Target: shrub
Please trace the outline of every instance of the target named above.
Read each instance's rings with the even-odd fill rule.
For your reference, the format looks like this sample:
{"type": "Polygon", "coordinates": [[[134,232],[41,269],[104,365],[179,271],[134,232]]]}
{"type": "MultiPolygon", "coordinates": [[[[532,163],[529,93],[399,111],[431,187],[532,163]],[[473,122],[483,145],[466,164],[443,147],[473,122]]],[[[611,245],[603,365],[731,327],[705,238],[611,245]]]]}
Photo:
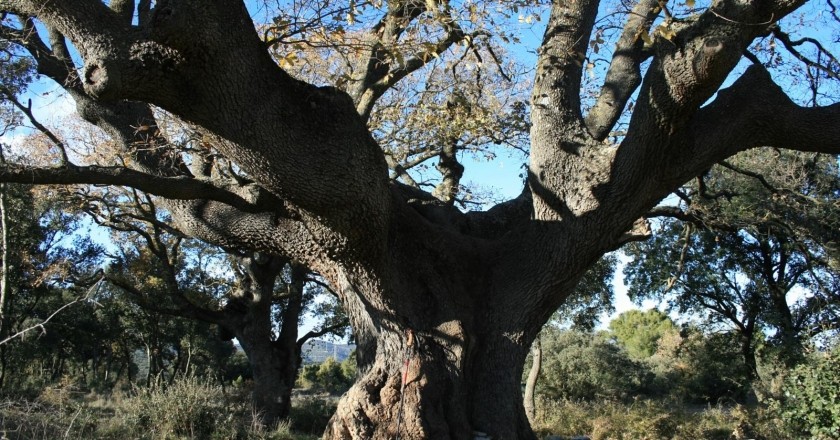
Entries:
{"type": "Polygon", "coordinates": [[[729,440],[734,430],[746,421],[747,413],[737,407],[733,409],[718,406],[705,408],[688,407],[661,401],[641,400],[628,404],[605,401],[590,402],[556,401],[542,399],[537,402],[537,419],[534,428],[540,437],[552,436],[562,436],[566,438],[586,435],[592,440],[657,440],[661,439],[682,440],[729,440]]]}
{"type": "Polygon", "coordinates": [[[324,362],[319,365],[316,364],[304,366],[301,370],[296,385],[301,388],[310,389],[326,392],[332,394],[340,394],[348,390],[355,380],[356,373],[355,358],[351,357],[340,363],[331,357],[327,358],[324,362]]]}
{"type": "Polygon", "coordinates": [[[86,407],[66,402],[61,406],[35,401],[21,400],[8,400],[0,403],[0,438],[13,440],[76,438],[93,438],[96,428],[96,420],[100,415],[86,407]]]}
{"type": "Polygon", "coordinates": [[[840,369],[840,351],[836,347],[831,353],[815,353],[804,363],[794,369],[788,377],[783,388],[784,398],[778,405],[783,421],[796,436],[824,440],[840,438],[840,369]]]}
{"type": "Polygon", "coordinates": [[[308,396],[302,396],[294,401],[290,414],[291,428],[298,432],[306,434],[322,434],[325,430],[328,423],[335,411],[337,406],[334,398],[324,398],[308,396]]]}
{"type": "Polygon", "coordinates": [[[666,335],[660,339],[656,353],[645,361],[657,376],[651,388],[655,394],[696,403],[717,403],[723,401],[743,401],[749,388],[748,371],[744,363],[735,335],[728,333],[705,334],[695,329],[687,329],[684,336],[674,333],[666,335]]]}
{"type": "Polygon", "coordinates": [[[634,395],[645,389],[652,378],[652,374],[640,363],[630,359],[621,347],[599,336],[575,331],[563,331],[561,332],[546,332],[543,338],[543,374],[538,385],[538,393],[550,399],[592,400],[598,398],[623,399],[634,395]]]}
{"type": "Polygon", "coordinates": [[[147,433],[145,438],[154,439],[185,438],[193,439],[228,438],[235,438],[235,432],[226,432],[223,427],[234,427],[234,412],[229,411],[221,387],[206,380],[191,375],[187,375],[176,379],[167,386],[163,380],[158,380],[147,388],[138,388],[135,396],[125,400],[118,410],[118,422],[116,426],[111,426],[111,430],[120,431],[126,429],[135,433],[147,433]]]}

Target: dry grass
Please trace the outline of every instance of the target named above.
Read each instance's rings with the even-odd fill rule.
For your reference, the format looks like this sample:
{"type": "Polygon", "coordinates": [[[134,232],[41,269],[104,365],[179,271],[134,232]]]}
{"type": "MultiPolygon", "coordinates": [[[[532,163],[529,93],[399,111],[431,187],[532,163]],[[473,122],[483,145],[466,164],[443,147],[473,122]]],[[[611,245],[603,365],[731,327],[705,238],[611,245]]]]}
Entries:
{"type": "Polygon", "coordinates": [[[640,400],[633,403],[550,401],[544,400],[538,403],[535,430],[540,438],[550,435],[565,437],[585,436],[593,440],[658,440],[662,439],[683,440],[723,440],[752,438],[761,439],[783,439],[789,437],[774,415],[763,409],[748,409],[740,405],[699,407],[676,404],[663,401],[640,400]]]}

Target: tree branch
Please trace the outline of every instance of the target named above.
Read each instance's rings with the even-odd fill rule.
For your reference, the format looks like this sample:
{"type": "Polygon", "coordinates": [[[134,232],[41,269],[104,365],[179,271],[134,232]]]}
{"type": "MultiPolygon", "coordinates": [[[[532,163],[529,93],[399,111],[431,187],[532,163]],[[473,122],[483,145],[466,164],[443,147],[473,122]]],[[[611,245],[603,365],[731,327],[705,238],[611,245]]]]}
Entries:
{"type": "Polygon", "coordinates": [[[716,100],[699,111],[695,117],[692,126],[694,142],[677,153],[687,164],[693,174],[738,152],[754,147],[765,146],[831,154],[840,153],[840,103],[824,107],[801,107],[794,103],[773,80],[763,67],[753,65],[730,87],[720,91],[716,100]]]}
{"type": "Polygon", "coordinates": [[[157,313],[162,313],[167,315],[197,319],[207,323],[221,325],[225,319],[224,313],[220,311],[210,310],[196,305],[183,296],[180,292],[169,292],[170,296],[181,306],[178,308],[161,307],[158,302],[153,301],[149,301],[149,297],[136,288],[134,284],[123,279],[112,275],[105,275],[108,282],[130,294],[141,308],[157,313]]]}
{"type": "Polygon", "coordinates": [[[350,93],[356,103],[356,110],[367,121],[377,100],[402,79],[425,66],[428,62],[448,50],[451,46],[467,37],[460,25],[450,14],[448,6],[445,7],[446,12],[433,11],[438,17],[438,22],[446,29],[446,36],[437,42],[424,45],[424,49],[415,54],[396,68],[392,68],[391,63],[384,61],[390,58],[385,47],[395,45],[409,23],[427,9],[427,3],[410,0],[403,3],[397,3],[373,32],[380,35],[370,51],[370,56],[361,79],[350,93]]]}
{"type": "Polygon", "coordinates": [[[840,81],[840,73],[835,69],[840,69],[840,61],[817,40],[810,38],[804,38],[794,41],[790,37],[790,35],[784,32],[776,25],[772,30],[773,34],[778,40],[782,42],[786,49],[798,59],[809,67],[813,67],[821,71],[830,77],[840,81]],[[807,57],[795,48],[807,42],[813,44],[820,53],[828,57],[830,62],[828,66],[819,63],[807,57]]]}
{"type": "Polygon", "coordinates": [[[100,276],[100,279],[89,288],[84,296],[79,297],[72,301],[63,305],[48,316],[44,321],[26,328],[0,341],[0,346],[5,344],[16,338],[21,337],[32,330],[41,329],[43,335],[46,333],[45,325],[61,312],[73,305],[80,302],[89,300],[98,293],[101,284],[105,278],[100,276]]]}
{"type": "Polygon", "coordinates": [[[631,95],[642,82],[640,64],[651,55],[644,51],[644,40],[640,37],[642,32],[647,33],[654,20],[658,15],[659,0],[640,0],[629,14],[621,36],[617,42],[615,51],[602,88],[596,102],[587,115],[585,121],[588,129],[593,138],[599,141],[604,140],[621,115],[631,95]]]}
{"type": "Polygon", "coordinates": [[[580,83],[589,41],[599,6],[599,0],[582,0],[573,2],[553,2],[547,27],[542,44],[538,51],[537,72],[532,97],[532,120],[533,126],[567,130],[583,129],[580,102],[580,83]]]}
{"type": "Polygon", "coordinates": [[[338,330],[346,327],[350,324],[348,320],[344,320],[338,323],[318,330],[313,330],[308,332],[297,340],[297,348],[299,352],[301,351],[303,346],[308,340],[322,336],[326,334],[334,332],[338,330]]]}
{"type": "Polygon", "coordinates": [[[36,119],[32,111],[32,104],[30,99],[27,105],[23,105],[17,98],[12,91],[0,84],[0,93],[6,96],[7,99],[25,115],[33,126],[50,140],[58,148],[60,155],[60,159],[61,165],[67,166],[71,166],[67,153],[65,145],[54,133],[36,119]]]}
{"type": "Polygon", "coordinates": [[[187,177],[161,177],[121,167],[81,166],[69,166],[58,168],[41,168],[8,165],[0,167],[0,181],[29,184],[83,184],[128,186],[154,195],[177,200],[188,200],[203,199],[219,201],[246,212],[261,212],[265,210],[247,201],[238,195],[215,186],[210,183],[187,177]]]}

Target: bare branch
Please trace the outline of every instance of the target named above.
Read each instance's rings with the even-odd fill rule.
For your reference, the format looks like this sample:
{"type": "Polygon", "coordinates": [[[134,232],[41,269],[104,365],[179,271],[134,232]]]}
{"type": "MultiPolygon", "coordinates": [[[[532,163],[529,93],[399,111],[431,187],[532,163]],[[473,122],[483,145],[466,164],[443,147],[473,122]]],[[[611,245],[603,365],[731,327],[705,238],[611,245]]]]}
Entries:
{"type": "Polygon", "coordinates": [[[92,286],[88,289],[85,295],[65,304],[56,310],[46,318],[46,319],[39,323],[26,328],[0,341],[0,346],[1,346],[17,338],[21,337],[27,333],[34,330],[39,329],[42,331],[42,335],[46,333],[46,324],[63,311],[73,305],[80,302],[91,300],[98,292],[102,282],[105,278],[100,276],[100,279],[92,286]]]}
{"type": "Polygon", "coordinates": [[[792,40],[789,34],[785,33],[776,25],[772,30],[773,34],[778,40],[782,42],[786,49],[798,59],[809,67],[815,68],[824,73],[828,76],[840,81],[840,73],[836,70],[840,68],[840,61],[817,40],[812,38],[802,38],[798,40],[792,40]],[[806,43],[809,43],[815,46],[820,54],[828,57],[829,61],[828,66],[808,58],[795,48],[806,43]]]}
{"type": "Polygon", "coordinates": [[[23,105],[17,98],[12,91],[0,84],[0,93],[6,96],[7,100],[13,103],[28,119],[33,126],[47,137],[59,150],[61,161],[61,165],[66,166],[72,165],[67,154],[65,144],[49,129],[38,121],[32,112],[32,104],[30,99],[27,105],[23,105]]]}
{"type": "Polygon", "coordinates": [[[382,39],[374,45],[364,78],[361,82],[362,88],[357,88],[351,94],[356,102],[357,111],[367,121],[375,103],[386,92],[401,80],[423,67],[430,61],[446,51],[456,43],[466,38],[474,38],[475,35],[467,36],[455,19],[450,16],[441,16],[438,20],[443,25],[447,32],[445,37],[439,41],[428,45],[422,50],[406,60],[401,67],[392,69],[389,63],[385,62],[384,44],[394,44],[404,28],[406,20],[412,20],[423,10],[416,6],[408,7],[412,2],[408,2],[405,7],[400,13],[386,18],[385,25],[380,32],[386,32],[382,39]],[[395,20],[405,22],[400,24],[390,23],[395,20]]]}
{"type": "Polygon", "coordinates": [[[300,351],[305,343],[309,340],[315,338],[328,334],[349,326],[349,320],[344,320],[340,322],[330,326],[317,330],[313,330],[308,332],[304,335],[298,339],[297,343],[298,351],[300,351]]]}

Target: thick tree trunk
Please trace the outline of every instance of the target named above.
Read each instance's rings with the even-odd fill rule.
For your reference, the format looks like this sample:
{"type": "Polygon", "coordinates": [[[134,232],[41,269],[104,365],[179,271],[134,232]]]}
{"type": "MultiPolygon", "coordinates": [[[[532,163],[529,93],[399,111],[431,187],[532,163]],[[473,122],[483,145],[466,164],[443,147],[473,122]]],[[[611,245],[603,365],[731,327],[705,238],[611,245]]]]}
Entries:
{"type": "Polygon", "coordinates": [[[448,341],[418,332],[416,349],[407,349],[404,335],[396,331],[381,334],[377,342],[379,347],[375,362],[342,399],[325,435],[329,439],[471,439],[481,432],[497,439],[534,439],[523,407],[520,381],[527,345],[513,342],[508,336],[482,337],[482,349],[463,350],[465,339],[448,341]],[[403,373],[406,379],[404,388],[402,384],[403,373]]]}
{"type": "Polygon", "coordinates": [[[577,280],[573,277],[566,283],[550,284],[533,277],[533,281],[513,283],[512,271],[527,276],[535,269],[525,259],[509,258],[518,251],[509,243],[488,247],[481,241],[457,240],[445,232],[398,217],[399,231],[395,231],[386,267],[389,271],[386,277],[377,277],[374,272],[332,271],[330,280],[336,289],[351,320],[359,343],[360,378],[341,400],[325,434],[324,439],[471,439],[483,433],[495,439],[535,439],[523,405],[521,381],[525,359],[534,338],[561,296],[542,296],[545,291],[564,291],[577,280]],[[415,346],[408,347],[408,329],[414,334],[415,346]],[[402,385],[403,373],[407,381],[402,385]]]}
{"type": "Polygon", "coordinates": [[[280,420],[288,416],[291,405],[291,391],[294,385],[296,367],[284,361],[284,353],[275,346],[271,340],[256,336],[246,328],[243,332],[237,333],[237,337],[248,357],[253,374],[254,386],[252,397],[252,403],[261,423],[267,426],[271,426],[280,420]],[[295,371],[290,373],[290,369],[295,371]]]}

